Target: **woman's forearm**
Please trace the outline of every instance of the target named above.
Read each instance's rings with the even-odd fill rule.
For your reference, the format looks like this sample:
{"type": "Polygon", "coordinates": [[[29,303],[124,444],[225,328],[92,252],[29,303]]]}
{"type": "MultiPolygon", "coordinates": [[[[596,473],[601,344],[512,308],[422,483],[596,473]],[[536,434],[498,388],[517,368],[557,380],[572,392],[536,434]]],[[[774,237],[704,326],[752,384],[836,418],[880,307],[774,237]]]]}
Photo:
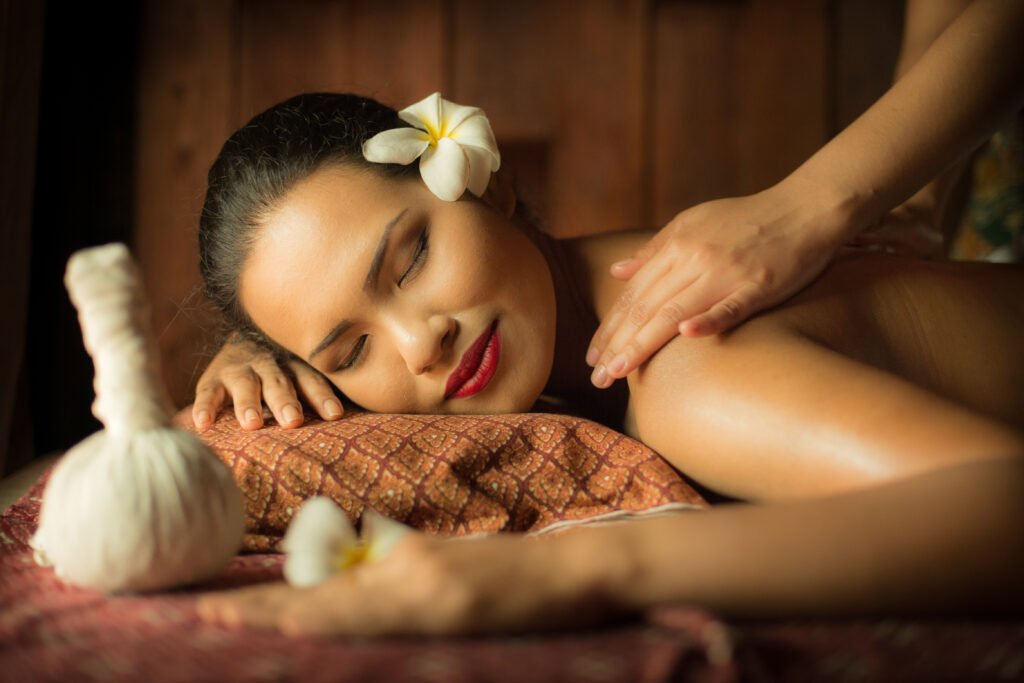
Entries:
{"type": "Polygon", "coordinates": [[[1018,578],[1024,573],[1024,458],[1007,458],[955,466],[882,486],[829,498],[781,504],[727,506],[710,511],[603,528],[565,537],[567,558],[604,556],[617,559],[598,565],[606,598],[619,608],[640,609],[665,601],[681,601],[738,616],[779,616],[975,612],[1024,609],[1024,586],[1018,578]]]}
{"type": "Polygon", "coordinates": [[[920,189],[923,185],[971,151],[1024,102],[1024,17],[1024,4],[1017,0],[980,0],[965,10],[931,45],[883,97],[783,182],[803,191],[816,193],[839,207],[849,216],[842,239],[849,238],[920,189]]]}

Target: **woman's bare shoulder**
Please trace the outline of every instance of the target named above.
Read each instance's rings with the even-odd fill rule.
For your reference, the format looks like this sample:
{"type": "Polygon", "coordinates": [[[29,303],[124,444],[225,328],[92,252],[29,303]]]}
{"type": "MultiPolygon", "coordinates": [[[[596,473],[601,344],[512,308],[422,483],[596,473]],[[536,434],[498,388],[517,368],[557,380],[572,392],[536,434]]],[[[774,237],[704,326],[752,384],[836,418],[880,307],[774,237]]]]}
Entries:
{"type": "Polygon", "coordinates": [[[574,263],[583,294],[587,297],[600,321],[615,303],[626,284],[610,275],[610,266],[617,261],[630,257],[648,241],[656,232],[635,230],[610,232],[559,241],[574,263]]]}

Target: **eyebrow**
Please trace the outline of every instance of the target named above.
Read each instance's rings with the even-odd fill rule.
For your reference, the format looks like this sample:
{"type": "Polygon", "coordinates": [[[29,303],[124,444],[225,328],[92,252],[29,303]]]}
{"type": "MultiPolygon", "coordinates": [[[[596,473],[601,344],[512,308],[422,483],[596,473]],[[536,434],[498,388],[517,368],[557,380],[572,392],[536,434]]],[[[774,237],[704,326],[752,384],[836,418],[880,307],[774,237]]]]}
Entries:
{"type": "MultiPolygon", "coordinates": [[[[408,209],[406,207],[393,217],[384,227],[369,268],[362,288],[364,292],[368,291],[378,279],[390,239],[391,233],[408,209]]],[[[348,320],[342,320],[320,341],[307,358],[307,362],[311,363],[314,357],[331,345],[339,337],[352,327],[353,323],[348,320]]]]}

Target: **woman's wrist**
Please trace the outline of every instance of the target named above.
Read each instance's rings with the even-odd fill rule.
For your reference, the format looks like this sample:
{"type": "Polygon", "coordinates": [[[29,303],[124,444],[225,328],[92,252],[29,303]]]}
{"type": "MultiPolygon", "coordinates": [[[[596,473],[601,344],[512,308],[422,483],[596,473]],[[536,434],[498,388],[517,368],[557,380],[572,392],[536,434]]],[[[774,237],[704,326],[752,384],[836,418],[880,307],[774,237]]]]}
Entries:
{"type": "Polygon", "coordinates": [[[644,582],[650,563],[645,551],[650,545],[644,541],[646,525],[641,522],[620,522],[589,529],[574,530],[550,539],[557,548],[548,556],[553,560],[549,566],[560,574],[559,587],[554,590],[561,595],[571,594],[571,601],[607,612],[618,613],[640,610],[647,606],[645,591],[638,589],[638,584],[644,582]]]}

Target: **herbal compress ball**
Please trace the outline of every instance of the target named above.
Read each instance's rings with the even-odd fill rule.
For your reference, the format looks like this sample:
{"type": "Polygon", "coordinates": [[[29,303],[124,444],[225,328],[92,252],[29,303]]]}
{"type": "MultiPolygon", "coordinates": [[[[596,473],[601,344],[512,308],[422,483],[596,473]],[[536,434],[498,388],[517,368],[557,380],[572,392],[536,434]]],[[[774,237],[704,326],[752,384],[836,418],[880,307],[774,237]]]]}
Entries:
{"type": "Polygon", "coordinates": [[[241,495],[226,468],[196,436],[171,427],[171,404],[161,380],[156,343],[150,328],[148,308],[135,264],[124,244],[114,244],[76,252],[69,260],[64,282],[78,311],[86,348],[94,361],[96,399],[92,410],[105,427],[68,451],[53,472],[44,493],[39,528],[32,540],[38,562],[53,565],[59,577],[69,583],[110,592],[159,590],[201,581],[218,574],[239,549],[244,527],[244,511],[241,495]]]}

